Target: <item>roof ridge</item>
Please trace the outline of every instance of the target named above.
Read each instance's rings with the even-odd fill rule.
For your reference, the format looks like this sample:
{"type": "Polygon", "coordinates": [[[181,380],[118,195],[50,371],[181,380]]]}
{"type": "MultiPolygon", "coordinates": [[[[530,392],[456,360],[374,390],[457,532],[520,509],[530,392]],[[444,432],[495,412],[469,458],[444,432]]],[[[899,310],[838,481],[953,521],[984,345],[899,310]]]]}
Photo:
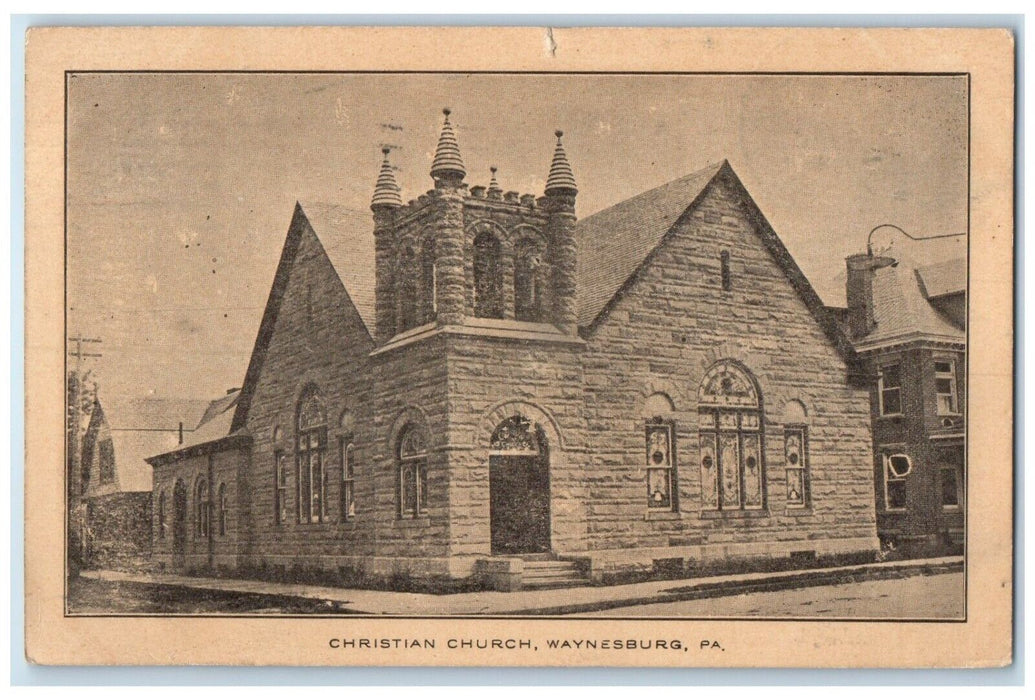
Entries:
{"type": "Polygon", "coordinates": [[[649,198],[660,191],[674,186],[678,183],[682,183],[697,179],[710,172],[717,174],[722,167],[728,161],[724,160],[710,164],[688,174],[666,182],[608,206],[580,219],[580,221],[584,222],[626,204],[649,198]]]}

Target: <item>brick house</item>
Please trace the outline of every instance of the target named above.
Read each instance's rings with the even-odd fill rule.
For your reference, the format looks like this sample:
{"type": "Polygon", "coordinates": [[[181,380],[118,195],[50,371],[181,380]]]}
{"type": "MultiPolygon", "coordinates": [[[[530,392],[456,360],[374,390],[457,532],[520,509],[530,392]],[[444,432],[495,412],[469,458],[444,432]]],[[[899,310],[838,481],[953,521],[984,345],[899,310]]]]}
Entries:
{"type": "Polygon", "coordinates": [[[964,540],[965,510],[966,305],[966,260],[959,257],[932,264],[918,264],[903,256],[857,254],[847,259],[847,307],[844,324],[867,371],[873,377],[871,393],[875,495],[878,531],[883,543],[918,555],[958,551],[964,540]]]}
{"type": "Polygon", "coordinates": [[[852,348],[727,162],[708,167],[576,222],[577,187],[559,133],[543,197],[501,190],[494,171],[489,185],[468,187],[460,150],[447,113],[431,170],[435,188],[404,205],[386,153],[372,198],[373,223],[343,207],[302,202],[295,208],[241,394],[225,430],[210,440],[152,458],[156,501],[176,492],[179,539],[164,536],[155,522],[155,557],[179,568],[363,570],[374,574],[461,578],[484,574],[504,588],[563,578],[575,571],[596,578],[662,566],[705,567],[733,562],[873,554],[876,550],[868,386],[857,376],[852,348]],[[225,484],[225,500],[213,499],[209,484],[225,484]],[[227,524],[212,528],[213,511],[227,524]]]}

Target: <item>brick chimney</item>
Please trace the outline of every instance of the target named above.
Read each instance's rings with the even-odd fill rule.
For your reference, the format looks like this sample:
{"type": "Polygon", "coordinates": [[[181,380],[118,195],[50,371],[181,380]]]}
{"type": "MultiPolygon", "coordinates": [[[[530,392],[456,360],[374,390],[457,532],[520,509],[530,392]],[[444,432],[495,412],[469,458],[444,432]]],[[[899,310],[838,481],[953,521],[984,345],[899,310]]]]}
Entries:
{"type": "Polygon", "coordinates": [[[848,328],[852,340],[858,340],[871,332],[875,326],[873,303],[873,278],[875,270],[897,263],[893,258],[863,254],[856,254],[846,258],[847,273],[846,292],[848,312],[847,316],[848,328]]]}

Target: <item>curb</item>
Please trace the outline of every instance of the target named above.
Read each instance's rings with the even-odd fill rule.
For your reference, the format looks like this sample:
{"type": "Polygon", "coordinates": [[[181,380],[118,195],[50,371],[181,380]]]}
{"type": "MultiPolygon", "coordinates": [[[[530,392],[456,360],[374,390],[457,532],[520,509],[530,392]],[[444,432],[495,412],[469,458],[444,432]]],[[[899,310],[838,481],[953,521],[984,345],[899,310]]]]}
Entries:
{"type": "Polygon", "coordinates": [[[677,602],[761,592],[766,592],[869,581],[905,578],[914,576],[961,572],[965,563],[961,560],[936,564],[926,563],[905,564],[901,566],[875,568],[865,565],[832,571],[814,571],[784,574],[762,579],[750,579],[739,581],[710,582],[677,587],[659,591],[653,594],[617,599],[506,611],[494,614],[502,615],[547,616],[567,615],[649,604],[677,602]]]}

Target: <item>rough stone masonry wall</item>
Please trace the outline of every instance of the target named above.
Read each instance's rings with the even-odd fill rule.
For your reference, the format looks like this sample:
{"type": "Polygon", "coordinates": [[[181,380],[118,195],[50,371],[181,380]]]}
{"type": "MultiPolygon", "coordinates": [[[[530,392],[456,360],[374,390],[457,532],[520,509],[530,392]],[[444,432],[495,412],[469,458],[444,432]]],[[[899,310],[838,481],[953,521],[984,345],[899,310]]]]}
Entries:
{"type": "MultiPolygon", "coordinates": [[[[367,523],[373,518],[369,498],[360,500],[356,521],[342,522],[340,516],[341,471],[338,439],[347,429],[340,427],[341,416],[350,411],[357,426],[368,422],[367,354],[374,345],[315,234],[307,227],[303,232],[247,415],[247,429],[253,439],[249,466],[242,482],[242,517],[246,532],[241,534],[245,565],[283,567],[318,564],[320,557],[350,552],[371,554],[373,532],[367,523]],[[325,499],[327,523],[297,523],[295,458],[296,414],[300,397],[308,385],[316,386],[327,414],[328,438],[324,459],[327,474],[325,499]],[[275,521],[275,455],[280,451],[287,457],[287,519],[281,523],[275,521]],[[279,440],[274,440],[274,430],[279,427],[279,440]]],[[[360,458],[356,485],[369,484],[360,458]]]]}
{"type": "Polygon", "coordinates": [[[582,378],[580,346],[563,343],[451,335],[448,341],[449,373],[449,408],[450,460],[452,476],[450,503],[452,514],[451,552],[455,555],[488,555],[490,551],[489,502],[489,441],[497,424],[519,412],[542,425],[549,443],[550,459],[551,518],[552,547],[555,551],[576,548],[585,538],[584,502],[587,495],[582,470],[584,444],[582,410],[582,378]]]}
{"type": "Polygon", "coordinates": [[[637,282],[627,290],[591,335],[584,358],[587,449],[586,464],[588,538],[584,546],[614,566],[637,555],[604,554],[598,550],[644,549],[638,556],[701,559],[787,555],[791,552],[815,550],[818,555],[876,548],[868,391],[846,385],[846,366],[745,217],[729,184],[715,183],[687,222],[657,251],[637,282]],[[702,513],[697,392],[705,372],[715,361],[726,358],[740,361],[758,378],[764,404],[766,517],[749,518],[702,513]],[[675,406],[678,471],[679,513],[647,515],[644,460],[644,401],[654,391],[668,394],[675,406]],[[807,409],[809,460],[811,472],[811,508],[799,511],[785,507],[782,410],[788,401],[800,401],[807,409]],[[733,290],[721,290],[720,252],[729,250],[733,290]]]}
{"type": "Polygon", "coordinates": [[[315,235],[304,232],[247,418],[253,443],[244,501],[247,511],[246,566],[290,570],[295,567],[335,571],[344,567],[380,573],[445,573],[449,564],[439,559],[446,553],[448,480],[444,453],[437,449],[439,436],[444,435],[444,359],[440,345],[432,338],[369,358],[373,344],[315,235]],[[317,386],[329,417],[328,442],[324,455],[326,474],[326,522],[298,524],[295,503],[295,417],[299,398],[307,385],[317,386]],[[433,452],[429,458],[429,509],[426,517],[414,519],[399,518],[398,481],[393,429],[411,406],[423,411],[433,452]],[[351,434],[354,446],[355,517],[342,518],[341,438],[351,434]],[[274,458],[278,451],[288,456],[288,518],[277,525],[274,515],[274,458]],[[280,441],[273,441],[274,427],[280,426],[280,441]]]}

